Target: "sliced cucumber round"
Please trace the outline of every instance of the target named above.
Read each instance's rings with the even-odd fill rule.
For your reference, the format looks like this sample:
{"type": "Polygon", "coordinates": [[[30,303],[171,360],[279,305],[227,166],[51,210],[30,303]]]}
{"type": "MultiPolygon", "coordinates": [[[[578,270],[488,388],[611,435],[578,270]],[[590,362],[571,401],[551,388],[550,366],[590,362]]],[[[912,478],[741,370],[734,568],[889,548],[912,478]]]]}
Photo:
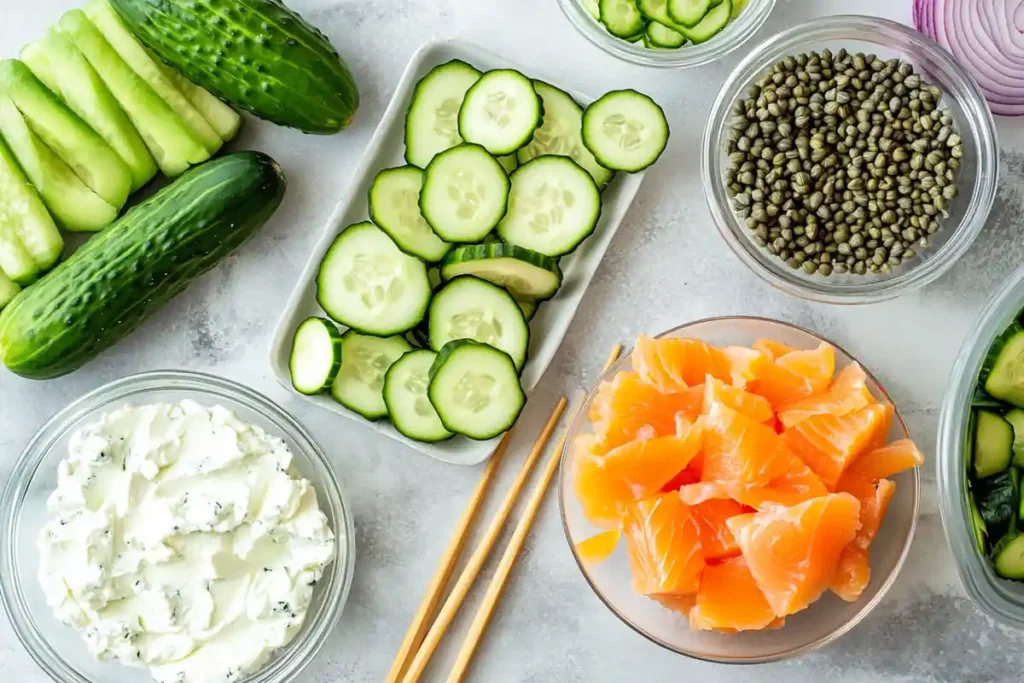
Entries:
{"type": "Polygon", "coordinates": [[[712,3],[712,7],[697,24],[691,27],[680,27],[679,31],[689,40],[695,44],[706,42],[723,30],[733,17],[734,13],[732,0],[721,0],[719,4],[712,3]]]}
{"type": "Polygon", "coordinates": [[[448,242],[464,243],[481,241],[496,225],[506,213],[510,183],[509,177],[498,161],[482,147],[476,144],[464,143],[437,155],[425,170],[423,186],[420,193],[420,209],[423,216],[439,237],[448,242]]]}
{"type": "Polygon", "coordinates": [[[457,340],[446,345],[438,354],[430,371],[429,397],[445,429],[478,440],[486,440],[496,437],[511,428],[521,413],[526,401],[514,363],[508,354],[491,346],[467,340],[457,340]]]}
{"type": "Polygon", "coordinates": [[[534,301],[550,299],[561,286],[562,274],[556,260],[543,254],[521,247],[501,242],[493,242],[479,245],[472,245],[456,248],[446,256],[441,266],[441,275],[446,281],[462,275],[472,275],[507,289],[518,301],[534,301]]]}
{"type": "Polygon", "coordinates": [[[637,0],[637,6],[641,13],[652,23],[658,23],[664,26],[675,28],[675,24],[668,14],[667,4],[669,0],[637,0]]]}
{"type": "Polygon", "coordinates": [[[433,69],[416,85],[406,117],[405,126],[405,158],[408,163],[424,169],[435,155],[462,142],[458,132],[458,115],[466,92],[479,79],[481,72],[461,60],[452,60],[433,69]]]}
{"type": "Polygon", "coordinates": [[[449,342],[458,339],[469,339],[493,346],[509,354],[517,369],[521,369],[526,360],[530,337],[529,327],[522,310],[508,291],[487,281],[466,274],[450,280],[435,296],[431,304],[428,317],[431,348],[438,351],[449,342]]]}
{"type": "Polygon", "coordinates": [[[637,7],[636,0],[599,0],[600,21],[611,34],[617,37],[629,40],[643,33],[645,21],[643,16],[637,7]]]}
{"type": "Polygon", "coordinates": [[[424,263],[402,252],[388,236],[372,223],[364,222],[349,226],[332,243],[321,264],[317,279],[317,302],[332,319],[356,330],[378,336],[400,334],[413,328],[424,318],[432,293],[424,263]]]}
{"type": "Polygon", "coordinates": [[[383,395],[385,404],[392,423],[401,434],[421,442],[438,442],[451,438],[454,434],[445,428],[431,402],[427,393],[430,382],[430,369],[437,355],[433,350],[421,349],[407,352],[391,365],[385,376],[383,395]]]}
{"type": "Polygon", "coordinates": [[[679,32],[660,23],[653,21],[647,25],[645,38],[654,48],[678,48],[685,44],[686,40],[685,36],[679,32]]]}
{"type": "Polygon", "coordinates": [[[657,161],[667,144],[669,136],[669,129],[663,110],[648,96],[632,90],[610,91],[586,108],[583,118],[582,136],[584,143],[604,167],[627,172],[635,172],[645,169],[657,161]]]}
{"type": "Polygon", "coordinates": [[[420,213],[419,198],[424,172],[418,167],[409,165],[382,170],[376,177],[369,190],[369,208],[371,220],[392,238],[396,245],[404,252],[428,262],[439,262],[449,250],[451,246],[436,235],[420,213]]]}
{"type": "Polygon", "coordinates": [[[583,110],[568,93],[536,79],[533,83],[535,89],[542,99],[544,107],[544,116],[542,125],[535,133],[531,143],[517,152],[518,163],[521,165],[541,155],[558,155],[570,157],[590,173],[600,189],[606,186],[614,176],[614,172],[600,165],[583,143],[582,136],[582,124],[583,110]]]}
{"type": "Polygon", "coordinates": [[[328,390],[338,375],[342,359],[342,336],[333,322],[320,317],[310,317],[300,324],[295,333],[290,360],[290,371],[293,387],[302,394],[313,395],[328,390]]]}
{"type": "Polygon", "coordinates": [[[342,334],[342,363],[337,376],[330,389],[334,399],[347,408],[370,420],[375,420],[385,417],[388,413],[383,394],[386,373],[393,363],[413,348],[404,337],[398,335],[384,338],[360,334],[352,329],[342,334]]]}
{"type": "Polygon", "coordinates": [[[571,252],[594,231],[601,213],[601,194],[590,175],[571,158],[559,156],[542,156],[519,167],[511,176],[512,186],[509,197],[509,211],[497,228],[498,235],[507,243],[521,246],[551,257],[557,257],[571,252]]]}
{"type": "Polygon", "coordinates": [[[690,27],[694,26],[700,22],[708,12],[712,4],[711,0],[668,0],[667,5],[667,11],[669,16],[673,21],[686,27],[690,27]]]}
{"type": "Polygon", "coordinates": [[[600,20],[600,12],[598,0],[582,0],[583,5],[588,14],[589,14],[596,20],[600,20]]]}
{"type": "Polygon", "coordinates": [[[514,69],[500,69],[487,72],[467,91],[459,113],[459,135],[467,142],[479,144],[495,157],[510,154],[529,143],[536,129],[540,126],[543,114],[542,101],[534,89],[531,80],[514,69]]]}

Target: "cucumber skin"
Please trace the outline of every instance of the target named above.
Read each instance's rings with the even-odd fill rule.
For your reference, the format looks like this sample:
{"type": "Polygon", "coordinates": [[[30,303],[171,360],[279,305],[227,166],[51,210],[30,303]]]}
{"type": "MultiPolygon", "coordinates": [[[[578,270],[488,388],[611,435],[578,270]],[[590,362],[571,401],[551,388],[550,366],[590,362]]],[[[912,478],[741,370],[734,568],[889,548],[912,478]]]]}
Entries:
{"type": "Polygon", "coordinates": [[[557,276],[560,285],[547,296],[536,301],[546,300],[555,296],[560,288],[563,276],[558,264],[558,260],[527,248],[505,243],[499,240],[458,247],[449,252],[441,263],[441,276],[444,281],[455,278],[445,276],[445,267],[454,266],[467,262],[484,261],[497,258],[516,258],[539,268],[549,271],[557,276]]]}
{"type": "Polygon", "coordinates": [[[313,134],[336,134],[350,123],[359,105],[358,89],[348,67],[324,34],[279,2],[270,0],[109,0],[112,6],[138,40],[188,79],[221,99],[262,119],[313,134]]]}
{"type": "Polygon", "coordinates": [[[336,378],[340,370],[342,359],[341,351],[342,341],[342,334],[333,322],[326,318],[314,316],[301,322],[293,337],[293,347],[292,356],[289,360],[289,370],[292,377],[292,386],[299,393],[305,395],[315,395],[329,390],[336,378]],[[333,362],[326,381],[320,389],[311,392],[300,388],[295,384],[293,364],[294,360],[294,350],[299,334],[305,326],[314,321],[319,321],[327,332],[331,339],[334,352],[333,362]]]}
{"type": "Polygon", "coordinates": [[[50,379],[72,372],[137,328],[145,319],[183,290],[192,280],[213,267],[257,233],[281,203],[287,183],[279,166],[269,157],[259,152],[243,152],[222,157],[194,168],[116,221],[18,298],[0,314],[0,358],[12,372],[30,379],[50,379]]]}

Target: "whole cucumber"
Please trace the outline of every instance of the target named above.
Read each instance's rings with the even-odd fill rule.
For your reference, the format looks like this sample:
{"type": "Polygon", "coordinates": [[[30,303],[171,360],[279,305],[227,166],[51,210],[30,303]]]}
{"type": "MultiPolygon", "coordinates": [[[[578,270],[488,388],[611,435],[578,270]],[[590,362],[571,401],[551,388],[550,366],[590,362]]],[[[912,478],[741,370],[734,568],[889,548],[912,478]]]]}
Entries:
{"type": "Polygon", "coordinates": [[[193,281],[247,241],[267,222],[282,201],[287,182],[279,166],[271,158],[259,152],[243,152],[225,156],[195,167],[117,220],[40,281],[27,289],[0,313],[0,358],[12,372],[31,379],[53,378],[72,372],[127,335],[193,281]]]}
{"type": "Polygon", "coordinates": [[[309,133],[334,134],[349,124],[359,104],[358,90],[349,70],[326,36],[277,0],[110,0],[111,4],[131,31],[144,45],[190,80],[222,99],[263,119],[309,133]]]}

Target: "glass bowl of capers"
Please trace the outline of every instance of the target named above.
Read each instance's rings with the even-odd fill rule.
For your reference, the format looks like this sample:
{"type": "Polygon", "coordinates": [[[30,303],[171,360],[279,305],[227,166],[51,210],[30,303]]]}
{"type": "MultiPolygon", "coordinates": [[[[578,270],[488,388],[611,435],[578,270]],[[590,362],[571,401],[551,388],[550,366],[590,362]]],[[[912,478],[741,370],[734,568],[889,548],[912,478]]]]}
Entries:
{"type": "Polygon", "coordinates": [[[895,22],[867,16],[833,16],[794,26],[760,44],[732,73],[715,101],[704,136],[702,173],[713,218],[721,234],[740,259],[769,283],[789,293],[820,302],[852,304],[885,300],[916,289],[938,278],[966,251],[988,218],[998,185],[998,150],[993,118],[977,85],[949,53],[928,38],[895,22]]]}

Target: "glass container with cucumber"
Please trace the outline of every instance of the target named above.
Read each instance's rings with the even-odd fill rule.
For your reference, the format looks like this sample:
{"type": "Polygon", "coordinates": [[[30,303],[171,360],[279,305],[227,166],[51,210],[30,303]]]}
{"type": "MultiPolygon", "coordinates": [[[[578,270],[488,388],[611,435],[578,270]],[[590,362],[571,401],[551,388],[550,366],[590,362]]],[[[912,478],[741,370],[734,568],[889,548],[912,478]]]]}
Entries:
{"type": "Polygon", "coordinates": [[[996,573],[1006,579],[1024,580],[1024,507],[1020,493],[1020,472],[1024,465],[1024,329],[1018,319],[997,337],[984,360],[972,402],[966,464],[968,471],[968,494],[975,538],[979,552],[988,555],[996,573]]]}
{"type": "Polygon", "coordinates": [[[647,66],[664,67],[691,67],[715,61],[736,48],[752,36],[769,16],[777,0],[558,0],[561,9],[576,29],[595,45],[624,60],[647,66]]]}

